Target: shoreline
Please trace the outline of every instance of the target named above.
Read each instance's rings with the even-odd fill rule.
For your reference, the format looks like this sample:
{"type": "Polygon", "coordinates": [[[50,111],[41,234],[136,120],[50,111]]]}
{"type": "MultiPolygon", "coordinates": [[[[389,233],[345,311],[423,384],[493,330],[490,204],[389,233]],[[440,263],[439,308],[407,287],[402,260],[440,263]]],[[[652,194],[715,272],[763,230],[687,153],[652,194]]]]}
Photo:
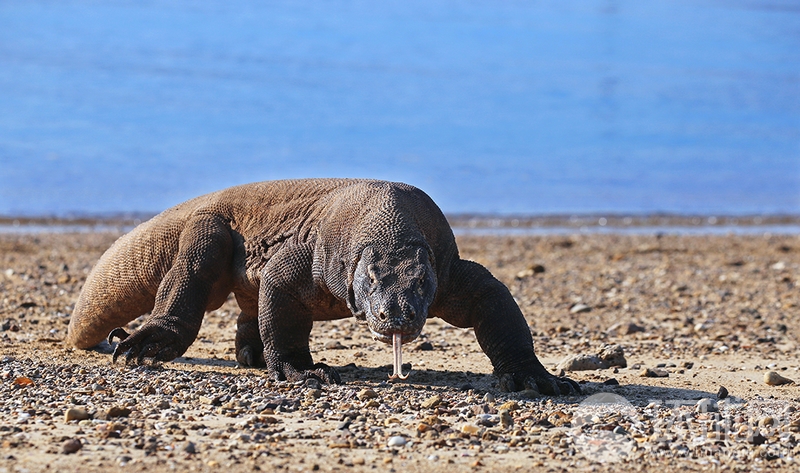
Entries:
{"type": "MultiPolygon", "coordinates": [[[[650,234],[709,235],[734,234],[750,235],[767,234],[800,234],[800,214],[750,215],[687,215],[666,213],[644,215],[624,214],[522,215],[466,214],[445,214],[456,235],[516,236],[531,235],[559,235],[579,233],[590,234],[650,234]]],[[[0,234],[51,233],[125,233],[155,215],[138,213],[107,216],[58,217],[0,216],[0,234]]]]}

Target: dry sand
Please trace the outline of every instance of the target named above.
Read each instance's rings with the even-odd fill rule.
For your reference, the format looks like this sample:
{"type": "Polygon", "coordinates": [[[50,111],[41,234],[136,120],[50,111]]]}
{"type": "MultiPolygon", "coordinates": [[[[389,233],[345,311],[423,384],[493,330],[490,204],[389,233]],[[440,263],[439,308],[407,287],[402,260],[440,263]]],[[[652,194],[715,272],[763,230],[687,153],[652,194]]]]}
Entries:
{"type": "Polygon", "coordinates": [[[605,344],[619,344],[624,351],[628,366],[566,373],[582,385],[584,396],[539,398],[530,393],[498,393],[490,365],[471,333],[430,319],[420,339],[404,350],[404,360],[414,365],[408,382],[387,383],[392,361],[391,348],[373,341],[365,328],[351,319],[316,324],[310,345],[315,359],[341,368],[344,386],[320,386],[270,382],[260,370],[238,368],[232,359],[237,309],[233,300],[206,316],[199,337],[182,359],[145,368],[113,364],[107,353],[69,349],[61,344],[75,299],[91,266],[118,235],[89,232],[85,234],[0,235],[0,471],[247,471],[282,469],[286,471],[430,471],[583,470],[600,471],[758,469],[797,471],[800,455],[800,387],[796,384],[772,386],[763,383],[768,371],[800,382],[798,355],[800,240],[797,236],[631,236],[597,235],[458,238],[462,256],[482,263],[509,286],[532,327],[537,354],[549,369],[571,354],[597,354],[605,344]],[[646,368],[661,370],[666,377],[642,377],[646,368]],[[717,395],[723,385],[730,395],[718,401],[717,395]],[[630,404],[607,404],[609,398],[630,404]]]}

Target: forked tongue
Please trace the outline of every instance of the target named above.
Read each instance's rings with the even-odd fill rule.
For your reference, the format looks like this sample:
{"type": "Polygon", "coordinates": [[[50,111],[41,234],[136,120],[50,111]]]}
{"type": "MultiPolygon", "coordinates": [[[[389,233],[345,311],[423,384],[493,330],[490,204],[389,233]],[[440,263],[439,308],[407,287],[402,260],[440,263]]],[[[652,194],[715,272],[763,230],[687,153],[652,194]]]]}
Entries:
{"type": "Polygon", "coordinates": [[[399,333],[394,333],[392,337],[392,341],[394,357],[394,364],[393,373],[389,377],[389,379],[400,379],[404,380],[408,378],[408,374],[403,375],[402,370],[402,353],[401,349],[402,343],[402,335],[399,333]]]}

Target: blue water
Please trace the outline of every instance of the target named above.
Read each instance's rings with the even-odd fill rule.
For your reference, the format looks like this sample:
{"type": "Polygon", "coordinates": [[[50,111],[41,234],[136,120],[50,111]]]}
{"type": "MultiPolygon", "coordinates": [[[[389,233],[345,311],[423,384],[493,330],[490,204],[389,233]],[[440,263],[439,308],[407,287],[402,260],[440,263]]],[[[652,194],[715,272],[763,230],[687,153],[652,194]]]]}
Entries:
{"type": "Polygon", "coordinates": [[[376,1],[19,1],[1,0],[0,5],[0,214],[23,215],[157,211],[193,196],[235,184],[259,180],[317,176],[354,176],[406,181],[427,190],[446,212],[519,213],[800,213],[800,2],[787,0],[712,0],[458,1],[430,0],[376,1]]]}

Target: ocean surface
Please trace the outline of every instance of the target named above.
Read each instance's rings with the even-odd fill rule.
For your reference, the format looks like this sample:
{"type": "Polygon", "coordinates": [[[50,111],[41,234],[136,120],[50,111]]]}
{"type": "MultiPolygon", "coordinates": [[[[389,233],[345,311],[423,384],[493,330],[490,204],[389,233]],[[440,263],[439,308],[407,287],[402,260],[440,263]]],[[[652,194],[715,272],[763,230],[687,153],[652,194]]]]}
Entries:
{"type": "Polygon", "coordinates": [[[793,0],[684,0],[470,1],[466,0],[342,1],[68,1],[0,0],[0,216],[57,216],[155,212],[202,193],[245,182],[280,178],[352,176],[404,181],[425,189],[446,212],[520,215],[604,213],[631,214],[800,214],[800,2],[793,0]]]}

